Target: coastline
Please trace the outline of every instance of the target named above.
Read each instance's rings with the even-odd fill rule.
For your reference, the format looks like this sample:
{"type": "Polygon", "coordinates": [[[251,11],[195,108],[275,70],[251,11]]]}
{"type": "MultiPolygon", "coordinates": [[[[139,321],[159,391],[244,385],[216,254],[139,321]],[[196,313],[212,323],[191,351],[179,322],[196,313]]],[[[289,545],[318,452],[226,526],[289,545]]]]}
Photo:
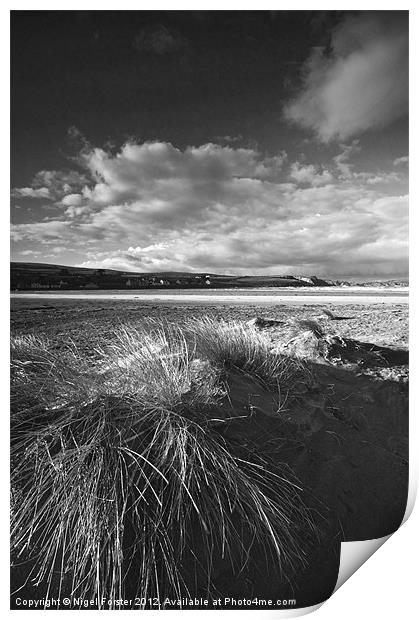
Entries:
{"type": "Polygon", "coordinates": [[[162,302],[170,304],[177,304],[216,305],[228,303],[241,304],[328,304],[332,303],[343,304],[408,304],[408,289],[389,289],[356,287],[324,292],[323,288],[306,290],[298,289],[282,289],[274,294],[272,289],[253,290],[249,295],[249,289],[217,289],[205,292],[188,289],[166,291],[162,290],[157,291],[143,290],[101,291],[97,290],[85,291],[11,292],[10,299],[41,300],[90,300],[101,301],[112,300],[129,301],[138,300],[142,303],[151,303],[162,302]]]}

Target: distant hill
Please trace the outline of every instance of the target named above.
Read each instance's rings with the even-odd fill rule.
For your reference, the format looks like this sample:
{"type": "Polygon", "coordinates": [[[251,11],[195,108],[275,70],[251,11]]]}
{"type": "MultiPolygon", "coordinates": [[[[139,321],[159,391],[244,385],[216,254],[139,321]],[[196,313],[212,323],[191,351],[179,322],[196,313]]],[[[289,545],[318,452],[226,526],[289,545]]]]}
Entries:
{"type": "Polygon", "coordinates": [[[335,284],[339,286],[346,286],[375,287],[380,288],[399,287],[401,288],[409,286],[409,278],[401,278],[399,279],[377,280],[359,281],[349,281],[351,282],[346,281],[336,280],[335,284]]]}
{"type": "Polygon", "coordinates": [[[392,279],[388,280],[382,281],[375,280],[364,282],[357,284],[358,286],[377,287],[385,288],[390,287],[408,287],[409,283],[408,279],[392,279]]]}
{"type": "Polygon", "coordinates": [[[67,290],[90,289],[120,289],[165,288],[224,288],[265,287],[297,287],[334,286],[334,281],[320,279],[315,276],[295,276],[289,275],[267,276],[245,276],[223,275],[204,272],[157,272],[151,273],[131,272],[109,269],[98,269],[41,263],[11,262],[11,290],[32,290],[55,289],[67,290]]]}

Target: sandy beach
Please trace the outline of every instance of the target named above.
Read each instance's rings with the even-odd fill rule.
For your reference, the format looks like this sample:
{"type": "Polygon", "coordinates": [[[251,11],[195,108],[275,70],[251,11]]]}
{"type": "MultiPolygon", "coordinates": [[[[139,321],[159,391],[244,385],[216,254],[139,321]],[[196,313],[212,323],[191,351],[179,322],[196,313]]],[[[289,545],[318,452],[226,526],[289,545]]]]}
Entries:
{"type": "Polygon", "coordinates": [[[248,289],[218,289],[204,292],[194,289],[159,291],[142,290],[128,291],[92,291],[16,292],[11,294],[11,299],[40,300],[59,300],[63,299],[76,300],[124,300],[131,301],[138,299],[143,303],[154,302],[198,304],[278,304],[327,304],[331,303],[344,304],[375,304],[379,303],[392,304],[407,304],[409,291],[407,287],[402,289],[398,288],[381,289],[381,288],[352,287],[335,289],[326,291],[322,288],[312,289],[252,289],[250,293],[248,289]]]}

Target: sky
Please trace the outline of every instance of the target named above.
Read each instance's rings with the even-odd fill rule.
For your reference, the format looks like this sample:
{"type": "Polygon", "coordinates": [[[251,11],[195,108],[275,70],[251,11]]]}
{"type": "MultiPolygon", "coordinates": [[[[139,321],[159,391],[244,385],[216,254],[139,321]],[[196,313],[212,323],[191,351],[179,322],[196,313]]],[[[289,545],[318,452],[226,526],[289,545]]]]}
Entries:
{"type": "Polygon", "coordinates": [[[12,11],[11,29],[11,260],[149,272],[178,271],[241,274],[300,274],[335,277],[406,277],[408,270],[408,12],[305,11],[12,11]]]}

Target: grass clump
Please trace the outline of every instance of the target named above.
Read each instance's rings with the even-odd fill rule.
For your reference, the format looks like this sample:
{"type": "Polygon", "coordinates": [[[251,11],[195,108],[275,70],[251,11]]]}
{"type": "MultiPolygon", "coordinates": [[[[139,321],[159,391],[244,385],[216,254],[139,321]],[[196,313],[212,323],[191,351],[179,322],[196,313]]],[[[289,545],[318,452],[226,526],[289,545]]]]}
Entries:
{"type": "Polygon", "coordinates": [[[54,595],[64,591],[90,598],[119,599],[129,595],[145,598],[194,596],[198,584],[210,595],[217,591],[217,567],[226,566],[234,577],[249,571],[256,556],[274,564],[285,582],[305,563],[300,531],[313,527],[298,486],[284,467],[223,436],[209,421],[223,394],[218,365],[231,364],[269,380],[284,378],[284,359],[269,355],[264,341],[255,333],[207,320],[188,324],[184,330],[161,326],[138,330],[118,329],[109,349],[98,349],[95,363],[85,361],[74,347],[58,355],[47,340],[31,338],[14,339],[12,347],[12,484],[13,488],[12,545],[15,556],[34,560],[30,579],[54,595]]]}
{"type": "Polygon", "coordinates": [[[253,375],[268,385],[276,386],[281,383],[288,386],[294,382],[304,368],[297,361],[288,356],[274,353],[269,339],[255,329],[238,322],[217,322],[209,318],[189,321],[186,327],[186,334],[191,338],[198,353],[208,359],[216,366],[226,368],[235,368],[253,375]]]}

